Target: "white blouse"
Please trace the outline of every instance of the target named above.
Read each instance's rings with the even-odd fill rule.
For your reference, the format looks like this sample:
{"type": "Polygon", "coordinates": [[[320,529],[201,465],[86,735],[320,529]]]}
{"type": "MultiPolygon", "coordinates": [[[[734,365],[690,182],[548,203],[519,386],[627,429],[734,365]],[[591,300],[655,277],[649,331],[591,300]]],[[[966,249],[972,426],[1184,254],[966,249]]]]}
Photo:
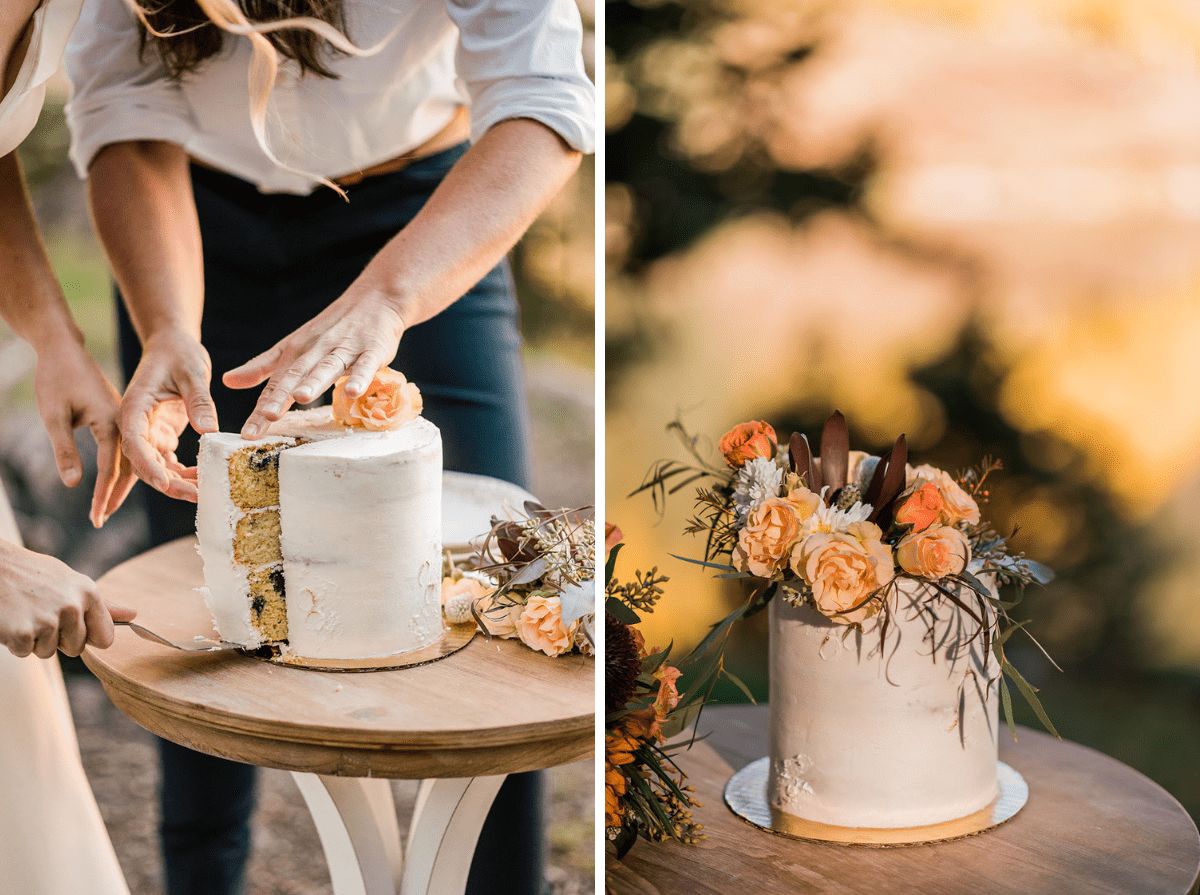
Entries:
{"type": "Polygon", "coordinates": [[[36,123],[44,101],[46,81],[58,70],[69,35],[79,16],[83,0],[44,0],[32,17],[32,32],[28,49],[12,88],[0,100],[0,157],[10,154],[32,130],[36,123]]]}
{"type": "Polygon", "coordinates": [[[582,24],[574,0],[346,0],[347,34],[358,47],[368,48],[395,34],[374,56],[333,55],[328,64],[341,77],[299,76],[298,65],[284,58],[268,106],[267,145],[288,170],[273,163],[256,141],[251,127],[248,76],[251,53],[248,38],[225,34],[221,51],[181,81],[171,81],[153,45],[139,58],[138,22],[124,0],[85,0],[80,24],[66,51],[66,66],[74,93],[65,113],[72,134],[71,157],[81,178],[98,151],[107,144],[132,140],[162,140],[179,144],[194,158],[256,184],[264,192],[310,193],[319,181],[298,171],[331,178],[363,170],[420,146],[444,128],[462,104],[470,107],[472,140],[503,119],[522,117],[542,121],[575,149],[591,153],[595,142],[595,91],[582,66],[582,24]]]}

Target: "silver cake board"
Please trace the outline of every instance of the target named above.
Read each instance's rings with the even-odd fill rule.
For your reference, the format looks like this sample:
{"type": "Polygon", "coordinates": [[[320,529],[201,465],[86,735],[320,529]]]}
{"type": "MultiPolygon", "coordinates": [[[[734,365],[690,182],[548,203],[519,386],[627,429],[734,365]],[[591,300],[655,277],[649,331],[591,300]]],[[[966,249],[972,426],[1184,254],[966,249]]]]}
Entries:
{"type": "Polygon", "coordinates": [[[798,840],[864,847],[899,847],[944,842],[976,835],[998,827],[1016,815],[1028,800],[1028,786],[1020,774],[1005,762],[997,762],[999,794],[988,806],[965,817],[926,826],[899,828],[865,828],[836,826],[803,819],[770,807],[767,798],[767,784],[770,761],[768,757],[762,757],[731,776],[724,790],[725,802],[732,812],[750,824],[773,834],[798,840]]]}

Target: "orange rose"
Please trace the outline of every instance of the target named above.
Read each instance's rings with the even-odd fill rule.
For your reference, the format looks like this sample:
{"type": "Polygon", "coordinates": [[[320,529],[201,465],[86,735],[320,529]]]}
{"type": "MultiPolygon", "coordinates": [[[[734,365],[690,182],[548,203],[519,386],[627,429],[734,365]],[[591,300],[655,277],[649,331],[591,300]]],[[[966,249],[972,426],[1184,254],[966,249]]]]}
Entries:
{"type": "Polygon", "coordinates": [[[937,486],[933,482],[928,482],[913,491],[901,504],[895,514],[895,520],[902,524],[912,524],[914,531],[923,530],[936,521],[943,510],[943,499],[937,486]]]}
{"type": "Polygon", "coordinates": [[[732,468],[740,468],[748,461],[755,458],[775,459],[777,441],[776,434],[770,425],[761,421],[752,421],[738,425],[721,438],[718,446],[726,461],[732,468]]]}
{"type": "Polygon", "coordinates": [[[937,521],[946,525],[956,525],[963,521],[974,526],[980,522],[980,511],[977,503],[949,474],[930,465],[926,464],[913,468],[908,476],[910,487],[933,483],[941,495],[943,506],[937,521]]]}
{"type": "Polygon", "coordinates": [[[393,430],[414,419],[422,413],[423,401],[419,390],[415,384],[408,382],[404,374],[389,368],[382,368],[377,373],[364,394],[356,399],[351,399],[345,394],[344,387],[349,377],[345,375],[336,381],[332,401],[333,416],[344,425],[375,430],[393,430]]]}
{"type": "Polygon", "coordinates": [[[529,598],[517,623],[517,633],[522,642],[532,649],[541,651],[550,656],[557,656],[572,650],[573,642],[569,632],[562,622],[560,601],[558,597],[533,596],[529,598]]]}
{"type": "Polygon", "coordinates": [[[780,568],[786,565],[786,560],[800,532],[800,522],[794,505],[784,498],[768,498],[748,515],[746,526],[739,531],[738,542],[732,553],[732,562],[739,571],[747,571],[758,577],[769,578],[780,568]]]}
{"type": "Polygon", "coordinates": [[[971,553],[969,542],[964,534],[952,526],[936,523],[921,531],[915,531],[899,541],[896,546],[896,559],[902,569],[910,574],[934,580],[962,572],[970,561],[971,553]]]}
{"type": "Polygon", "coordinates": [[[812,589],[813,602],[818,610],[835,621],[844,624],[863,621],[879,612],[880,600],[865,601],[874,593],[890,582],[894,576],[894,565],[890,548],[881,541],[882,534],[879,527],[869,522],[857,522],[849,525],[845,532],[815,533],[803,540],[792,553],[792,568],[812,589]]]}

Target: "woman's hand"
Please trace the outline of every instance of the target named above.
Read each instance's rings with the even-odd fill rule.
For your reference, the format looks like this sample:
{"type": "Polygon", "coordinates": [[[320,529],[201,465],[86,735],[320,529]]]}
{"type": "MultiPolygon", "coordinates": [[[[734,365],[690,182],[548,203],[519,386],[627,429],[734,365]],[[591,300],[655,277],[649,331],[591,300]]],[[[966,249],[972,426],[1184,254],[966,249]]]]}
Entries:
{"type": "Polygon", "coordinates": [[[124,452],[137,476],[168,496],[196,502],[197,494],[195,467],[184,468],[175,456],[179,436],[189,422],[198,433],[217,431],[217,415],[209,390],[211,364],[206,350],[187,332],[165,329],[150,338],[144,346],[142,357],[120,405],[120,428],[124,452]]]}
{"type": "Polygon", "coordinates": [[[106,649],[114,640],[113,620],[130,621],[137,615],[134,609],[106,605],[101,599],[94,583],[55,558],[35,553],[0,539],[0,642],[19,658],[32,654],[44,659],[52,657],[57,649],[71,656],[78,656],[87,643],[106,649]]]}
{"type": "Polygon", "coordinates": [[[59,475],[65,485],[72,488],[82,480],[82,465],[74,439],[74,429],[86,425],[95,439],[97,447],[97,474],[89,516],[91,523],[98,529],[123,502],[136,480],[131,468],[123,458],[118,424],[120,396],[83,345],[69,333],[63,333],[63,338],[36,346],[38,356],[34,384],[37,406],[52,443],[59,475]]]}
{"type": "Polygon", "coordinates": [[[350,375],[345,390],[351,399],[364,393],[377,371],[394,357],[406,324],[391,302],[383,295],[365,284],[361,277],[339,298],[314,318],[267,351],[223,375],[222,380],[229,388],[249,388],[269,380],[241,431],[244,438],[259,438],[271,422],[279,419],[294,402],[308,403],[321,394],[343,375],[350,375]]]}

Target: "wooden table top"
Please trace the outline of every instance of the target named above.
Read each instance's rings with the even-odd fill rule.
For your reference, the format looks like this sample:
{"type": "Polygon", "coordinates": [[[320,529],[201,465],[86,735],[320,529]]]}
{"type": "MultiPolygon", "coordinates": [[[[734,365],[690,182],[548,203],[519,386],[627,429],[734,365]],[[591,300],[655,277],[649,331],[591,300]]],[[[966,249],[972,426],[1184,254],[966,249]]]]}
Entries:
{"type": "Polygon", "coordinates": [[[1168,793],[1138,772],[1099,752],[1022,727],[1016,745],[1002,729],[1001,759],[1019,771],[1030,786],[1029,802],[1010,822],[980,835],[947,843],[899,848],[865,848],[796,841],[761,831],[734,815],[723,802],[724,785],[733,772],[767,753],[767,706],[707,708],[701,728],[713,731],[709,739],[678,756],[704,806],[693,812],[709,837],[698,846],[638,841],[621,862],[607,846],[606,890],[613,895],[775,895],[841,895],[918,893],[925,895],[1183,895],[1196,892],[1200,866],[1200,837],[1192,820],[1168,793]]]}
{"type": "MultiPolygon", "coordinates": [[[[273,664],[232,650],[213,653],[185,653],[145,641],[129,630],[118,629],[114,645],[107,650],[85,649],[83,658],[124,713],[153,733],[202,752],[264,766],[323,774],[411,778],[495,775],[549,767],[586,758],[594,751],[595,660],[576,655],[550,659],[514,640],[476,638],[462,650],[426,666],[362,673],[319,672],[273,664]]],[[[191,537],[149,551],[118,566],[98,581],[104,599],[139,610],[137,622],[178,643],[199,634],[212,636],[212,619],[197,589],[203,583],[201,562],[191,537]]]]}

